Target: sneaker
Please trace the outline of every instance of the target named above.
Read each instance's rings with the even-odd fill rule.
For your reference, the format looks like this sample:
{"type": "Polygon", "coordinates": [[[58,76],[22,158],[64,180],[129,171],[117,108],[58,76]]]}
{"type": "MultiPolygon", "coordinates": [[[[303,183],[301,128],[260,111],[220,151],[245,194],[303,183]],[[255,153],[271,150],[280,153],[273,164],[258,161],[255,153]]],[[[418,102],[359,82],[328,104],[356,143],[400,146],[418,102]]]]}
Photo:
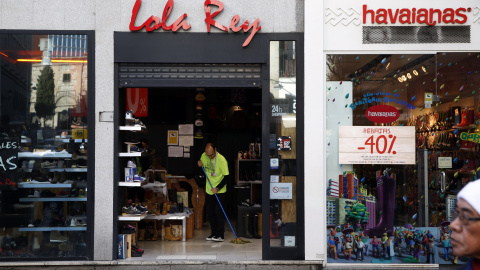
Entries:
{"type": "Polygon", "coordinates": [[[224,239],[221,237],[214,237],[216,236],[212,237],[212,241],[219,242],[224,242],[224,239]]]}
{"type": "Polygon", "coordinates": [[[209,236],[205,239],[208,241],[214,241],[212,240],[216,237],[212,235],[209,236]]]}
{"type": "Polygon", "coordinates": [[[126,138],[125,138],[124,142],[130,144],[136,144],[141,143],[137,140],[139,139],[133,138],[128,137],[126,138]]]}
{"type": "Polygon", "coordinates": [[[134,118],[133,114],[131,110],[128,110],[127,112],[126,110],[125,117],[126,120],[130,120],[134,119],[134,118]]]}
{"type": "Polygon", "coordinates": [[[50,242],[64,242],[68,240],[68,238],[67,236],[63,236],[59,231],[53,230],[50,235],[50,242]]]}
{"type": "Polygon", "coordinates": [[[130,159],[127,163],[127,168],[136,168],[136,164],[131,160],[130,159]]]}
{"type": "Polygon", "coordinates": [[[134,257],[142,257],[143,253],[143,252],[144,251],[140,252],[139,251],[135,249],[131,249],[131,256],[134,257]]]}
{"type": "Polygon", "coordinates": [[[57,162],[55,161],[50,162],[48,161],[44,161],[46,162],[42,162],[41,165],[42,168],[53,168],[57,167],[57,162]]]}
{"type": "Polygon", "coordinates": [[[144,149],[137,146],[138,145],[133,145],[130,149],[131,152],[144,152],[144,149]]]}
{"type": "Polygon", "coordinates": [[[137,210],[143,213],[147,213],[148,212],[148,208],[140,205],[139,205],[135,208],[137,208],[137,210]]]}
{"type": "Polygon", "coordinates": [[[143,123],[143,122],[138,119],[135,119],[134,124],[134,126],[137,126],[145,128],[146,127],[143,123]]]}
{"type": "Polygon", "coordinates": [[[141,182],[146,180],[146,178],[135,174],[133,177],[133,181],[136,182],[141,182]]]}

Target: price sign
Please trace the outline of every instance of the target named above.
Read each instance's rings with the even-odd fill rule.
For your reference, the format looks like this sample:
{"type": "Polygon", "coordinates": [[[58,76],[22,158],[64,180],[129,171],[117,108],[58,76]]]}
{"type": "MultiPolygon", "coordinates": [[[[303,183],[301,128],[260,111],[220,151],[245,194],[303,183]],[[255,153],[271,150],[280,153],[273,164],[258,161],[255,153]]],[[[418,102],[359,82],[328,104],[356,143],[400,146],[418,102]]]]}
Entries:
{"type": "Polygon", "coordinates": [[[411,164],[415,164],[415,127],[391,126],[384,127],[364,126],[351,126],[347,127],[339,126],[339,164],[397,164],[402,165],[411,164]]]}

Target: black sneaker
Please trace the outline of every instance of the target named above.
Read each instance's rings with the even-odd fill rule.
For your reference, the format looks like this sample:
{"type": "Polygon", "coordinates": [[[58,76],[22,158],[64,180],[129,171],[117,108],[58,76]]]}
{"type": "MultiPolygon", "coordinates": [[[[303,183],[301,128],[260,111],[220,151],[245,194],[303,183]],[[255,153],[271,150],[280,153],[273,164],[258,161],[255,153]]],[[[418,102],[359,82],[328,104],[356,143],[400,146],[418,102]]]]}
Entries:
{"type": "Polygon", "coordinates": [[[224,242],[224,239],[221,237],[215,237],[215,235],[212,239],[212,241],[219,242],[224,242]]]}
{"type": "Polygon", "coordinates": [[[209,236],[205,239],[208,241],[214,241],[212,240],[216,237],[212,235],[209,236]]]}
{"type": "Polygon", "coordinates": [[[140,252],[135,249],[131,249],[131,256],[134,257],[140,257],[142,256],[144,252],[142,252],[144,251],[140,252]]]}

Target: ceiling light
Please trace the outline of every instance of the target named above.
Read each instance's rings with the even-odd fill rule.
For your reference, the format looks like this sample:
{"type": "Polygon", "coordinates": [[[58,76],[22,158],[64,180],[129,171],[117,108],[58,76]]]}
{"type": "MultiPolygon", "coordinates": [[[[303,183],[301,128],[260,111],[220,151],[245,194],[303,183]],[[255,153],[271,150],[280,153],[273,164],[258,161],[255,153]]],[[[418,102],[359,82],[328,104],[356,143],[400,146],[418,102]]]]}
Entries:
{"type": "Polygon", "coordinates": [[[407,73],[408,80],[409,79],[413,78],[412,77],[410,73],[407,73]]]}
{"type": "Polygon", "coordinates": [[[402,77],[398,77],[398,80],[400,83],[403,82],[402,77]]]}
{"type": "Polygon", "coordinates": [[[415,70],[413,70],[413,74],[416,76],[418,76],[418,72],[415,70]]]}
{"type": "Polygon", "coordinates": [[[421,68],[422,68],[423,72],[425,72],[426,74],[426,69],[423,65],[421,68]]]}
{"type": "Polygon", "coordinates": [[[386,66],[386,69],[387,71],[390,65],[390,61],[386,66]]]}
{"type": "Polygon", "coordinates": [[[403,75],[402,78],[403,81],[406,81],[407,79],[405,75],[403,75]]]}

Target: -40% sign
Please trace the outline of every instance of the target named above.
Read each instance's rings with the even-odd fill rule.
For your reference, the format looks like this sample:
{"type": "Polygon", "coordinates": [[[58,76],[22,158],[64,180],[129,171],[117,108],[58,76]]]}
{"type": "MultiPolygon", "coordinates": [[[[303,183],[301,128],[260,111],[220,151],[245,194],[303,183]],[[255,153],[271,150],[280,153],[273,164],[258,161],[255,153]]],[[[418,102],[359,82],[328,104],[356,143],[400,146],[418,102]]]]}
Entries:
{"type": "MultiPolygon", "coordinates": [[[[378,136],[375,141],[375,136],[373,135],[367,138],[365,142],[365,146],[370,146],[370,153],[374,154],[374,149],[377,154],[383,154],[387,152],[387,148],[388,146],[388,154],[393,153],[391,154],[396,154],[395,150],[392,151],[396,138],[396,136],[389,134],[387,139],[387,135],[382,135],[378,136]]],[[[358,150],[364,150],[367,148],[365,147],[358,147],[358,150]]]]}

